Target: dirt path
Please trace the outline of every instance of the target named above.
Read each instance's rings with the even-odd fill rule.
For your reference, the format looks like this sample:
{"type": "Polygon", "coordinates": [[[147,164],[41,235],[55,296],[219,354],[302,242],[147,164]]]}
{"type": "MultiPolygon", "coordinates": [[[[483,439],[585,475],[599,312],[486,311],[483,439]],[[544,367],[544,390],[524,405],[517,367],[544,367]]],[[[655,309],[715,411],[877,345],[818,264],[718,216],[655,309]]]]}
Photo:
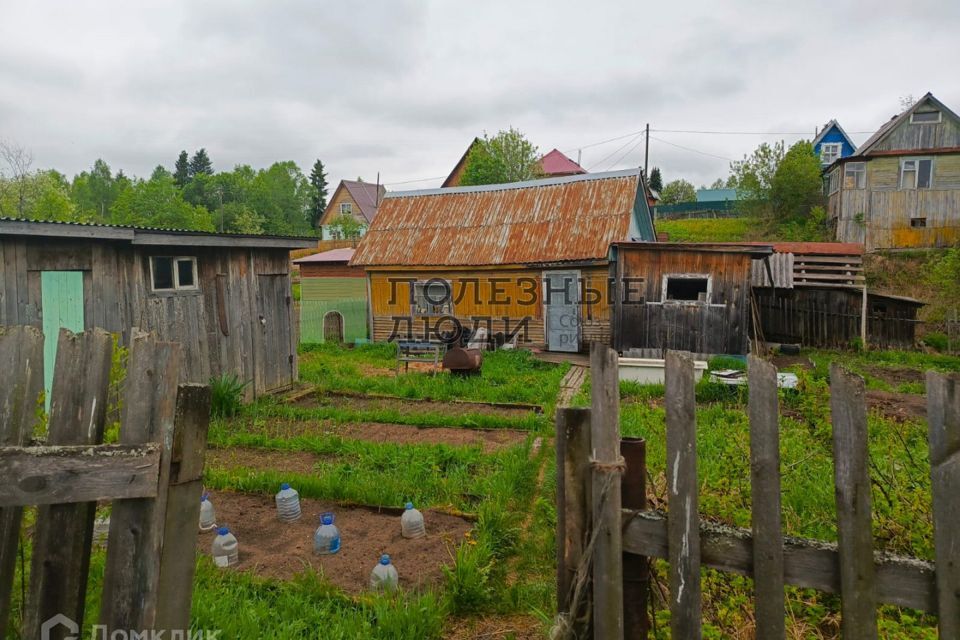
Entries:
{"type": "Polygon", "coordinates": [[[588,368],[583,366],[573,365],[561,381],[557,404],[558,407],[563,407],[570,406],[570,402],[578,392],[586,379],[588,368]]]}

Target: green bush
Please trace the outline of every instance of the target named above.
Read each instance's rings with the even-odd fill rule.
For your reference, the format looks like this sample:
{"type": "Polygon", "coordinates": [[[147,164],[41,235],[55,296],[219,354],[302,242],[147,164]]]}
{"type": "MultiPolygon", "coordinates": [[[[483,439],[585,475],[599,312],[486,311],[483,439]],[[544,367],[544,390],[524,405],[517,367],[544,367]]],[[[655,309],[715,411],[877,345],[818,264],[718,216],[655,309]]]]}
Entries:
{"type": "Polygon", "coordinates": [[[225,374],[210,379],[211,393],[211,416],[215,418],[231,417],[238,413],[242,405],[244,390],[247,383],[241,381],[236,374],[225,374]]]}

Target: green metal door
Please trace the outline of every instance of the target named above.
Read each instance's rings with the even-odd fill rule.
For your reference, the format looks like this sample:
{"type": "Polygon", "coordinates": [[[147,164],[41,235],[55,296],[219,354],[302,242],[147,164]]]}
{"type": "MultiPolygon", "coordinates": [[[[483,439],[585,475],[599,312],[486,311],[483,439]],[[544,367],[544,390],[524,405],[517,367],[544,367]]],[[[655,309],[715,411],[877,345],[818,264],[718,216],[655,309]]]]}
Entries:
{"type": "Polygon", "coordinates": [[[59,333],[62,327],[74,332],[84,331],[83,288],[83,271],[42,271],[41,276],[42,316],[42,326],[44,334],[44,374],[46,410],[49,411],[53,377],[59,333]]]}

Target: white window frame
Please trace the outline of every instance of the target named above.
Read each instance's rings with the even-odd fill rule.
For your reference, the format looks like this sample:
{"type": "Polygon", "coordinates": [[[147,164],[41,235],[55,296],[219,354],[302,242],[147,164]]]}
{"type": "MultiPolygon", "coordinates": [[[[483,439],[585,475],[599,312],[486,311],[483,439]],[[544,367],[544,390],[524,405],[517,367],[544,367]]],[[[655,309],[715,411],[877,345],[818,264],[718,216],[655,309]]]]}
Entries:
{"type": "Polygon", "coordinates": [[[430,278],[432,279],[412,282],[414,288],[411,303],[411,316],[417,317],[453,315],[453,286],[452,281],[438,278],[430,278]],[[439,305],[434,305],[424,298],[424,307],[434,307],[434,309],[429,309],[424,313],[420,311],[420,297],[428,285],[439,285],[441,282],[446,284],[447,289],[449,292],[449,298],[443,303],[439,305]],[[440,309],[438,312],[436,308],[440,309]]]}
{"type": "Polygon", "coordinates": [[[843,147],[842,143],[826,142],[821,144],[820,154],[822,163],[827,165],[831,164],[842,156],[842,151],[843,147]],[[827,153],[828,148],[831,150],[832,154],[827,153]],[[828,156],[832,157],[828,160],[828,156]]]}
{"type": "Polygon", "coordinates": [[[839,191],[842,182],[841,169],[842,168],[838,167],[832,170],[828,175],[827,180],[827,194],[830,195],[839,191]]]}
{"type": "Polygon", "coordinates": [[[700,305],[710,305],[712,300],[712,275],[699,273],[671,273],[662,275],[661,300],[661,304],[700,305]],[[668,299],[668,284],[671,279],[688,279],[707,280],[707,285],[705,300],[678,300],[668,299]]]}
{"type": "Polygon", "coordinates": [[[928,190],[933,188],[934,168],[934,161],[933,157],[927,156],[922,156],[918,157],[905,157],[900,159],[899,175],[898,186],[900,190],[928,190]],[[929,184],[923,188],[918,187],[919,177],[919,166],[922,161],[927,161],[930,163],[929,180],[929,184]],[[912,185],[904,186],[904,180],[905,168],[907,164],[912,164],[913,180],[912,185]]]}
{"type": "Polygon", "coordinates": [[[844,189],[847,189],[846,180],[848,173],[853,174],[854,178],[853,186],[848,188],[852,190],[866,189],[866,162],[848,162],[844,165],[843,174],[844,189]]]}
{"type": "Polygon", "coordinates": [[[353,215],[352,207],[352,203],[348,202],[341,202],[339,206],[340,214],[342,215],[346,214],[347,215],[353,215]]]}
{"type": "Polygon", "coordinates": [[[911,113],[910,120],[910,124],[938,124],[942,122],[942,111],[939,110],[935,111],[923,111],[911,113]],[[919,113],[934,113],[937,115],[937,119],[932,121],[916,121],[915,116],[919,113]]]}
{"type": "Polygon", "coordinates": [[[157,256],[150,256],[149,261],[151,291],[156,292],[167,293],[181,291],[195,291],[199,290],[197,259],[195,256],[170,256],[161,255],[157,256]],[[165,259],[170,259],[172,263],[173,288],[155,288],[155,261],[160,258],[165,259]],[[178,262],[187,260],[191,262],[193,274],[193,284],[181,286],[179,282],[179,267],[178,262]]]}

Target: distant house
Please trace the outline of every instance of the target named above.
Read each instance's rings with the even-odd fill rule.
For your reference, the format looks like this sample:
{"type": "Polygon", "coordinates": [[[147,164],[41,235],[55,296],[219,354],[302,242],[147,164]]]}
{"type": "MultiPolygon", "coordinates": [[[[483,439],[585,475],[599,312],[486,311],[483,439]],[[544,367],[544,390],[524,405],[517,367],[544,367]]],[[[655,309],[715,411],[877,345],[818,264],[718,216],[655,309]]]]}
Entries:
{"type": "Polygon", "coordinates": [[[352,215],[361,225],[360,235],[363,234],[376,215],[378,205],[386,192],[384,186],[362,181],[341,180],[319,221],[322,240],[339,239],[339,232],[330,226],[341,214],[352,215]]]}
{"type": "Polygon", "coordinates": [[[828,215],[835,225],[838,241],[863,243],[868,251],[879,248],[948,247],[960,242],[960,117],[929,93],[910,108],[888,121],[850,156],[838,160],[827,170],[828,215]]]}
{"type": "Polygon", "coordinates": [[[856,147],[850,138],[836,120],[830,120],[817,135],[813,141],[814,152],[821,160],[821,166],[827,167],[837,160],[851,156],[855,151],[856,147]]]}
{"type": "Polygon", "coordinates": [[[696,202],[700,203],[729,202],[735,202],[739,197],[736,189],[729,188],[712,189],[698,189],[696,192],[696,202]]]}
{"type": "Polygon", "coordinates": [[[349,342],[367,338],[367,295],[365,273],[362,268],[349,266],[349,262],[354,254],[353,248],[339,248],[303,257],[292,261],[300,267],[301,299],[300,324],[300,343],[349,342]]]}
{"type": "Polygon", "coordinates": [[[457,324],[470,329],[481,326],[489,335],[516,336],[520,346],[544,346],[550,350],[575,352],[586,348],[590,341],[610,341],[610,304],[607,284],[609,247],[612,242],[629,240],[654,241],[655,235],[641,172],[634,170],[569,176],[503,184],[387,193],[374,222],[360,244],[350,264],[366,269],[370,296],[373,340],[437,340],[441,331],[455,331],[457,324]]]}
{"type": "MultiPolygon", "coordinates": [[[[554,149],[540,158],[539,163],[543,177],[556,177],[585,174],[588,172],[574,161],[558,150],[554,149]]],[[[469,155],[474,146],[481,141],[475,137],[442,184],[443,188],[459,186],[466,167],[469,155]]]]}

